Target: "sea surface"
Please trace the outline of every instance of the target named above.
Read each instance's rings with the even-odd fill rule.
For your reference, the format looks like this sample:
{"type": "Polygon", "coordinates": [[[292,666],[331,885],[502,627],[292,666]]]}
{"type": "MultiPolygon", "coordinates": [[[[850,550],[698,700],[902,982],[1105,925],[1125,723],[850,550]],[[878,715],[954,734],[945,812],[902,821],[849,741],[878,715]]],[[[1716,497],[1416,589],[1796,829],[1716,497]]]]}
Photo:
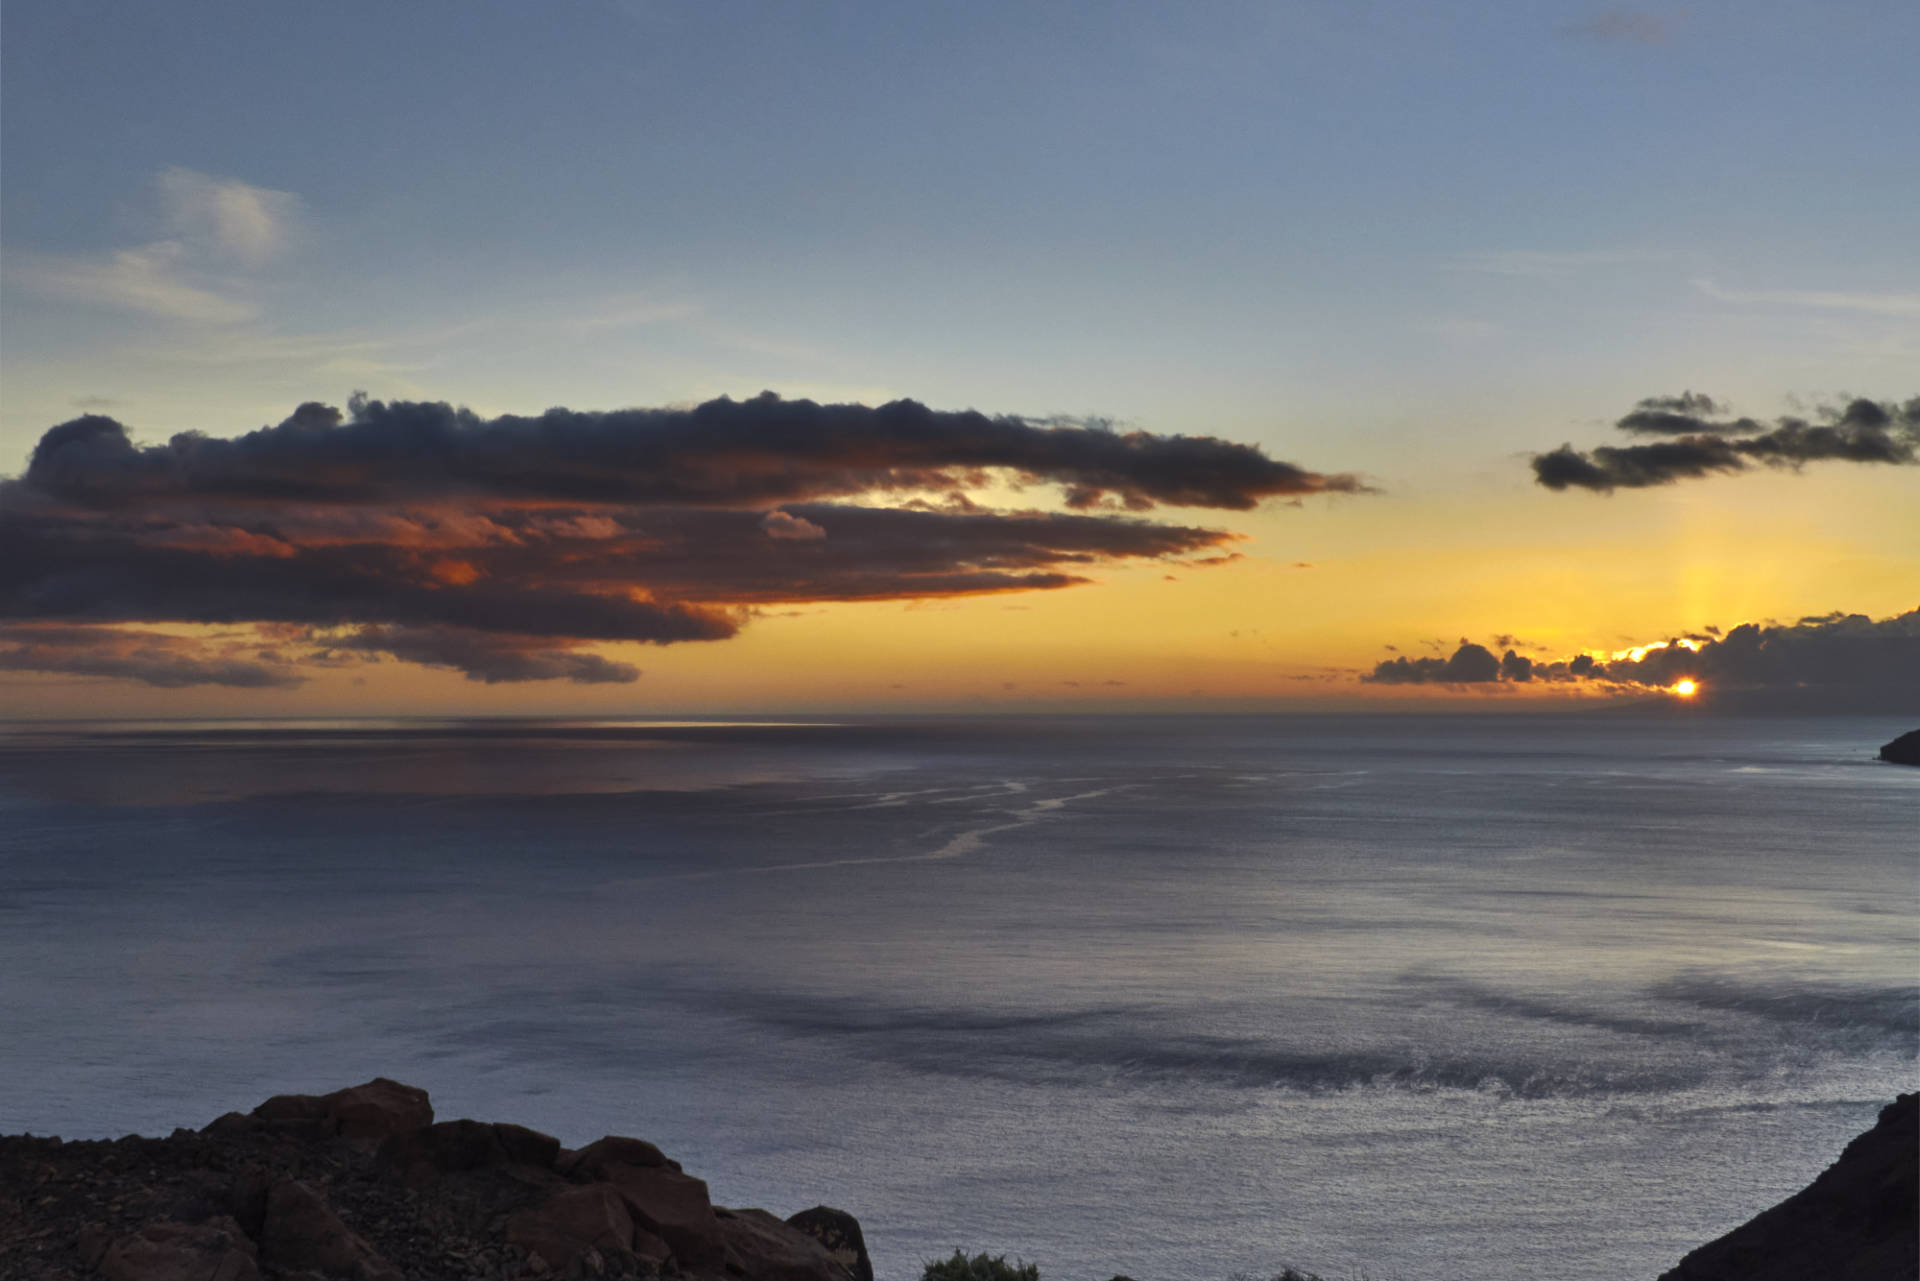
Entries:
{"type": "Polygon", "coordinates": [[[1647,1278],[1805,1183],[1920,1074],[1920,771],[1874,763],[1873,749],[1912,725],[1886,718],[1762,720],[1585,716],[872,720],[826,724],[469,722],[0,725],[0,1133],[163,1134],[283,1091],[324,1091],[384,1074],[430,1089],[440,1116],[516,1120],[579,1144],[609,1132],[649,1137],[710,1183],[716,1202],[788,1213],[824,1201],[860,1216],[882,1278],[914,1281],[924,1260],[962,1246],[1037,1261],[1047,1281],[1217,1281],[1295,1266],[1378,1281],[1647,1278]]]}

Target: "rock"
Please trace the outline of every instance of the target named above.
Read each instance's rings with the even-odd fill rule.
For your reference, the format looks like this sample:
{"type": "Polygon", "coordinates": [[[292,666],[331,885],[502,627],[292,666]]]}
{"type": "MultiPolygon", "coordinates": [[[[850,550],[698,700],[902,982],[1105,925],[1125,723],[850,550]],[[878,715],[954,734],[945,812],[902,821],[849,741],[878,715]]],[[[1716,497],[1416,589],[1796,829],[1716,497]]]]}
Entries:
{"type": "Polygon", "coordinates": [[[799,1212],[785,1220],[788,1225],[814,1238],[846,1269],[854,1281],[874,1281],[874,1274],[859,1222],[853,1215],[844,1211],[821,1205],[799,1212]]]}
{"type": "Polygon", "coordinates": [[[683,1266],[695,1269],[722,1265],[725,1257],[725,1246],[705,1182],[674,1169],[616,1165],[608,1181],[617,1189],[637,1224],[663,1240],[683,1266]]]}
{"type": "Polygon", "coordinates": [[[1920,1274],[1920,1094],[1904,1094],[1882,1111],[1875,1126],[1849,1143],[1839,1159],[1806,1188],[1724,1236],[1691,1252],[1659,1281],[1910,1281],[1920,1274]]]}
{"type": "Polygon", "coordinates": [[[260,1241],[261,1261],[281,1270],[305,1269],[342,1281],[406,1281],[401,1272],[381,1256],[334,1214],[323,1195],[307,1183],[290,1180],[275,1185],[269,1194],[260,1241]]]}
{"type": "MultiPolygon", "coordinates": [[[[537,1208],[516,1213],[508,1222],[505,1239],[540,1257],[551,1270],[566,1270],[593,1249],[605,1255],[631,1253],[636,1228],[621,1196],[607,1183],[581,1186],[563,1186],[537,1208]]],[[[666,1249],[662,1244],[658,1257],[665,1258],[666,1249]]]]}
{"type": "Polygon", "coordinates": [[[518,1125],[454,1120],[390,1135],[381,1143],[375,1159],[379,1168],[397,1180],[417,1187],[442,1174],[499,1166],[524,1165],[543,1170],[551,1169],[561,1150],[558,1139],[518,1125]]]}
{"type": "Polygon", "coordinates": [[[849,1281],[851,1274],[817,1239],[760,1209],[736,1210],[716,1209],[715,1215],[725,1247],[725,1269],[730,1275],[751,1278],[755,1281],[849,1281]]]}
{"type": "Polygon", "coordinates": [[[519,1126],[463,1120],[435,1123],[426,1093],[381,1079],[330,1094],[274,1096],[249,1113],[229,1113],[200,1131],[77,1143],[27,1136],[0,1136],[0,1280],[102,1277],[115,1281],[575,1281],[669,1277],[679,1281],[865,1281],[873,1275],[856,1219],[820,1206],[786,1223],[759,1210],[726,1211],[712,1207],[707,1186],[645,1140],[611,1136],[571,1153],[550,1136],[519,1126]]]}
{"type": "MultiPolygon", "coordinates": [[[[368,1143],[433,1124],[433,1111],[426,1091],[384,1078],[377,1079],[323,1096],[299,1095],[276,1095],[255,1108],[251,1116],[267,1125],[309,1134],[331,1135],[368,1143]]],[[[225,1116],[208,1127],[209,1131],[228,1122],[225,1116]]]]}
{"type": "Polygon", "coordinates": [[[677,1172],[682,1168],[679,1163],[666,1157],[656,1145],[643,1140],[621,1136],[606,1136],[583,1148],[560,1157],[555,1168],[576,1181],[597,1181],[609,1178],[612,1172],[622,1167],[642,1169],[666,1168],[677,1172]]]}
{"type": "Polygon", "coordinates": [[[255,1247],[233,1220],[222,1218],[195,1224],[163,1221],[148,1224],[138,1232],[112,1241],[97,1266],[107,1281],[259,1281],[255,1247]]]}
{"type": "Polygon", "coordinates": [[[1911,766],[1920,766],[1920,730],[1915,730],[1901,735],[1882,747],[1878,754],[1878,759],[1887,762],[1911,766]]]}

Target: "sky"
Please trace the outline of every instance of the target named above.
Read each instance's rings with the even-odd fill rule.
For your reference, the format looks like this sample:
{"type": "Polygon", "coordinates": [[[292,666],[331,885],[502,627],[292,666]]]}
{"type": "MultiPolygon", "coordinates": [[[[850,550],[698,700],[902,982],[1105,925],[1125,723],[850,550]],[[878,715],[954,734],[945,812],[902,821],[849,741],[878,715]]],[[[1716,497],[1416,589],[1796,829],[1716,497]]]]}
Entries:
{"type": "Polygon", "coordinates": [[[1813,709],[1920,711],[1920,153],[1909,69],[1920,13],[1908,0],[1739,1],[1627,8],[1581,3],[792,4],[591,2],[141,6],[9,0],[0,25],[0,716],[739,713],[743,711],[1537,707],[1774,689],[1813,709]]]}

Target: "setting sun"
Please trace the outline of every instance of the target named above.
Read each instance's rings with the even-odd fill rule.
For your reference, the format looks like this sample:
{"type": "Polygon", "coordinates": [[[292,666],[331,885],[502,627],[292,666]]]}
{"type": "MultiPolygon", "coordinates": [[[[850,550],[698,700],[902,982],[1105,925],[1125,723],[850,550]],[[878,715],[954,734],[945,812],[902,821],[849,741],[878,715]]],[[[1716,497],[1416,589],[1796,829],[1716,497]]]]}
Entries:
{"type": "Polygon", "coordinates": [[[1696,693],[1699,685],[1692,679],[1682,679],[1672,687],[1675,694],[1683,698],[1692,698],[1696,693]]]}

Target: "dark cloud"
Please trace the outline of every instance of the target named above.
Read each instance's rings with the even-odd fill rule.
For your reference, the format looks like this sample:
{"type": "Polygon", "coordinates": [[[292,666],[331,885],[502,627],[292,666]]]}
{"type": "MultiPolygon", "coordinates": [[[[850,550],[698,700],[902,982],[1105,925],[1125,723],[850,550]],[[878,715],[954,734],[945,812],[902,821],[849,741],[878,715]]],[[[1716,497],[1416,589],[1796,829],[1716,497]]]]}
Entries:
{"type": "Polygon", "coordinates": [[[1509,649],[1490,676],[1491,652],[1465,642],[1452,658],[1393,659],[1380,662],[1362,681],[1384,684],[1447,684],[1553,682],[1577,683],[1624,692],[1671,688],[1682,680],[1695,680],[1708,703],[1731,707],[1888,711],[1920,710],[1920,609],[1876,622],[1866,615],[1840,613],[1804,618],[1791,625],[1746,623],[1720,633],[1717,628],[1624,652],[1617,658],[1584,654],[1550,662],[1530,660],[1509,649]]]}
{"type": "Polygon", "coordinates": [[[1370,674],[1360,677],[1363,681],[1385,684],[1482,684],[1497,681],[1501,674],[1501,662],[1486,647],[1463,640],[1450,658],[1401,658],[1381,661],[1370,674]]]}
{"type": "Polygon", "coordinates": [[[640,669],[628,664],[612,662],[592,653],[550,647],[537,638],[492,635],[458,628],[376,626],[361,628],[345,636],[331,638],[321,652],[323,659],[339,648],[388,655],[405,662],[464,671],[468,679],[488,684],[563,679],[579,684],[630,683],[640,678],[640,669]]]}
{"type": "Polygon", "coordinates": [[[1755,463],[1778,467],[1797,467],[1808,462],[1825,461],[1910,465],[1920,461],[1920,396],[1901,404],[1854,398],[1843,406],[1821,408],[1813,421],[1797,417],[1779,417],[1770,428],[1749,418],[1715,420],[1707,416],[1723,410],[1705,395],[1687,392],[1677,396],[1646,399],[1615,426],[1632,434],[1671,436],[1675,438],[1627,446],[1599,446],[1585,452],[1566,445],[1531,459],[1537,482],[1555,491],[1575,487],[1601,492],[1668,484],[1680,480],[1742,471],[1755,463]]]}
{"type": "Polygon", "coordinates": [[[213,643],[165,634],[110,628],[46,626],[0,626],[0,670],[126,679],[162,688],[214,685],[243,688],[282,688],[300,685],[304,678],[281,658],[244,653],[253,646],[213,643]]]}
{"type": "Polygon", "coordinates": [[[1729,421],[1715,421],[1712,416],[1726,413],[1725,407],[1704,394],[1685,391],[1676,396],[1657,396],[1644,399],[1630,412],[1618,420],[1615,425],[1620,430],[1638,434],[1675,435],[1760,432],[1766,429],[1752,419],[1742,418],[1729,421]]]}
{"type": "Polygon", "coordinates": [[[580,412],[555,408],[536,418],[509,416],[488,419],[443,403],[352,400],[350,418],[328,406],[309,402],[283,423],[228,440],[184,432],[162,445],[136,447],[115,419],[90,414],[49,430],[33,452],[24,482],[47,495],[102,508],[165,499],[389,503],[458,498],[757,507],[887,490],[950,491],[992,471],[1062,487],[1071,507],[1091,507],[1110,494],[1136,510],[1165,505],[1246,510],[1271,497],[1365,489],[1354,476],[1318,474],[1221,438],[1122,433],[1101,427],[1048,426],[1021,417],[932,409],[907,399],[876,407],[783,399],[770,392],[740,403],[724,397],[690,408],[580,412]]]}
{"type": "MultiPolygon", "coordinates": [[[[19,480],[0,480],[0,622],[92,628],[63,659],[43,642],[28,654],[42,671],[129,662],[124,638],[138,624],[242,625],[312,633],[302,664],[320,666],[375,655],[462,671],[477,681],[629,682],[638,670],[582,650],[590,642],[675,643],[729,638],[765,607],[808,602],[935,598],[1074,587],[1103,566],[1131,559],[1217,565],[1236,558],[1233,532],[1154,520],[1136,514],[1163,502],[1240,509],[1273,495],[1360,488],[1348,478],[1320,476],[1217,438],[1153,436],[930,410],[907,400],[874,409],[766,397],[740,403],[720,399],[692,409],[485,419],[442,405],[354,401],[352,418],[308,404],[282,424],[229,441],[189,434],[143,449],[112,419],[90,414],[47,431],[19,480]],[[1016,484],[1057,483],[1075,512],[999,512],[976,503],[963,489],[996,476],[1016,484]],[[885,506],[855,500],[873,489],[896,491],[885,506]],[[925,489],[938,501],[899,495],[925,489]]],[[[283,683],[283,670],[197,666],[176,646],[169,654],[182,683],[283,683]]]]}

